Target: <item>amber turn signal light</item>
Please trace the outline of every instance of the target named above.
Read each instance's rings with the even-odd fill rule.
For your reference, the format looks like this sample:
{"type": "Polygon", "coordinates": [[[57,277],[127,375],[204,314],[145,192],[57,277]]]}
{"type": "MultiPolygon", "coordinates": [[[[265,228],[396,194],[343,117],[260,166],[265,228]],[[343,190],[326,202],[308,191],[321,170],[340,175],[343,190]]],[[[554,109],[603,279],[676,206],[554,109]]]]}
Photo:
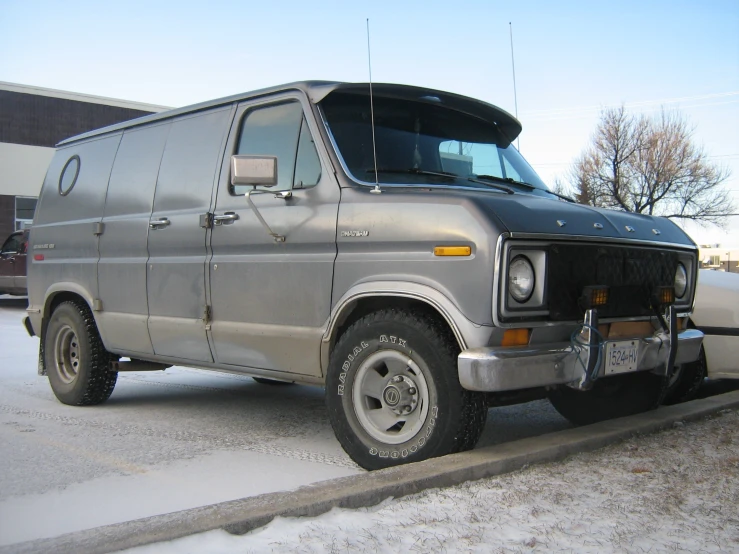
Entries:
{"type": "Polygon", "coordinates": [[[675,299],[675,292],[674,287],[657,287],[655,294],[659,304],[664,305],[669,305],[674,303],[675,299]]]}
{"type": "Polygon", "coordinates": [[[592,286],[583,288],[583,296],[582,298],[586,308],[587,309],[608,305],[609,297],[609,289],[605,286],[592,286]]]}
{"type": "Polygon", "coordinates": [[[434,248],[434,256],[471,256],[471,246],[438,246],[434,248]]]}
{"type": "Polygon", "coordinates": [[[528,345],[530,337],[531,330],[526,328],[521,328],[517,329],[509,329],[505,331],[502,342],[502,346],[523,346],[528,345]]]}

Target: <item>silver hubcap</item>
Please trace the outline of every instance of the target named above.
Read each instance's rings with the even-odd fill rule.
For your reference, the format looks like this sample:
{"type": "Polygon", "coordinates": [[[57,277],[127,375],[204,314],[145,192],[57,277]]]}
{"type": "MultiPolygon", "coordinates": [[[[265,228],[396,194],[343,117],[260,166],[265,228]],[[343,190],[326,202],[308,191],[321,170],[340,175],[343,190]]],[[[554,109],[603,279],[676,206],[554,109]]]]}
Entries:
{"type": "Polygon", "coordinates": [[[421,429],[428,413],[429,397],[427,383],[419,366],[405,354],[392,350],[381,350],[370,355],[358,369],[352,395],[356,415],[359,422],[367,433],[377,440],[387,444],[399,444],[412,439],[421,429]]]}
{"type": "Polygon", "coordinates": [[[70,326],[64,325],[59,331],[56,337],[54,348],[55,362],[58,369],[58,374],[63,382],[69,384],[73,382],[77,376],[81,361],[79,343],[77,336],[70,326]]]}

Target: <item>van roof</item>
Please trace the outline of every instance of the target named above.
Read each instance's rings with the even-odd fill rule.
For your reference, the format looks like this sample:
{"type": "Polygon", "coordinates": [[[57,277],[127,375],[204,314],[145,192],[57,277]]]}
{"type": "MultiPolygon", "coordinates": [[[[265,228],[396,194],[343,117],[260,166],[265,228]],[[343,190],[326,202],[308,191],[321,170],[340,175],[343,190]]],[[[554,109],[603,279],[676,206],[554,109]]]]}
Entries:
{"type": "MultiPolygon", "coordinates": [[[[63,146],[93,137],[146,124],[237,102],[292,90],[303,91],[312,103],[317,103],[333,92],[339,90],[347,93],[366,94],[369,88],[369,83],[352,83],[314,80],[296,82],[234,95],[149,115],[87,132],[58,142],[57,147],[63,146]]],[[[442,105],[485,119],[494,121],[512,142],[521,132],[522,127],[519,121],[509,113],[491,104],[465,96],[437,90],[406,85],[382,83],[372,83],[372,93],[378,96],[400,98],[442,105]]]]}

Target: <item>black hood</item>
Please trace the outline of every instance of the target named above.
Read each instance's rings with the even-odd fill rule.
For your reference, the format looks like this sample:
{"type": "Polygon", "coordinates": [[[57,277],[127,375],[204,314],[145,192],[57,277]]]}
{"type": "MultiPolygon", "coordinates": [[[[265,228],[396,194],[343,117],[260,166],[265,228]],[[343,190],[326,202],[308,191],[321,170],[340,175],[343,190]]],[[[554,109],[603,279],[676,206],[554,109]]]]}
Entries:
{"type": "Polygon", "coordinates": [[[695,244],[686,233],[670,220],[646,215],[604,209],[526,194],[504,195],[475,195],[475,201],[482,210],[495,215],[512,234],[540,234],[615,238],[668,243],[694,247],[695,244]]]}

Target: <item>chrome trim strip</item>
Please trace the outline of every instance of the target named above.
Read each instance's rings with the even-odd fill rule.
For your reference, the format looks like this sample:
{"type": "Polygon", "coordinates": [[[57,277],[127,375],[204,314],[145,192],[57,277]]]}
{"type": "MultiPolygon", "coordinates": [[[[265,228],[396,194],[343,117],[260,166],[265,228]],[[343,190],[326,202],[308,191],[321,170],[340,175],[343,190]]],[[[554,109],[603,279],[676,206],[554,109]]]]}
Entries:
{"type": "Polygon", "coordinates": [[[372,291],[355,293],[345,298],[343,302],[334,308],[329,323],[322,339],[323,342],[329,342],[333,334],[337,322],[345,309],[353,302],[361,298],[368,297],[375,297],[390,296],[411,298],[423,301],[435,308],[444,318],[450,326],[462,350],[467,348],[466,342],[458,326],[452,317],[443,306],[430,297],[420,293],[405,291],[399,291],[387,289],[378,289],[372,291]]]}

